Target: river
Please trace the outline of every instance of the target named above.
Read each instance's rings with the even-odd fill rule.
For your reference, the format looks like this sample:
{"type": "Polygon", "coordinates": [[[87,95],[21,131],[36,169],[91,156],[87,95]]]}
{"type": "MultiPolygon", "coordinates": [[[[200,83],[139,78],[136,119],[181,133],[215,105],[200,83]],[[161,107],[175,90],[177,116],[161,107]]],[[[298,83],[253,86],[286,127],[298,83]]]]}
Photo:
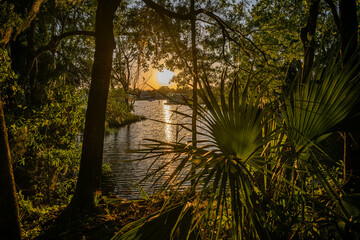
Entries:
{"type": "MultiPolygon", "coordinates": [[[[103,161],[111,167],[111,174],[104,177],[102,184],[103,191],[107,194],[114,195],[120,198],[133,199],[139,198],[139,192],[136,185],[148,172],[153,160],[131,161],[137,159],[142,156],[128,150],[133,150],[140,149],[146,141],[143,139],[154,139],[162,141],[171,142],[175,141],[179,137],[187,135],[184,129],[179,132],[179,127],[167,123],[178,123],[184,121],[183,117],[173,112],[174,110],[184,112],[190,112],[190,107],[179,105],[166,105],[164,100],[156,100],[152,101],[135,101],[134,113],[145,116],[147,119],[142,121],[136,122],[123,127],[105,136],[104,145],[103,161]]],[[[152,183],[149,181],[141,184],[141,187],[149,194],[153,191],[150,187],[152,183]]],[[[155,165],[149,170],[152,170],[157,166],[155,165]]]]}

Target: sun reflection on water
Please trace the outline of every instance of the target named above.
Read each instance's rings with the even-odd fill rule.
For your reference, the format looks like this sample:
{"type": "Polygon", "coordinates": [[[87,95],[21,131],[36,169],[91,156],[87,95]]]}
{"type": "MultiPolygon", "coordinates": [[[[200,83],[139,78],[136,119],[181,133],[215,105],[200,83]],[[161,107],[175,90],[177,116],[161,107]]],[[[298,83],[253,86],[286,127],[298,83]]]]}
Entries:
{"type": "Polygon", "coordinates": [[[171,120],[173,113],[171,111],[171,106],[163,103],[164,121],[166,123],[164,128],[166,139],[167,142],[171,142],[173,140],[172,131],[172,125],[171,127],[172,120],[171,120]]]}
{"type": "MultiPolygon", "coordinates": [[[[163,161],[169,161],[171,156],[163,156],[157,159],[146,159],[139,161],[135,161],[143,156],[127,150],[136,150],[144,147],[140,144],[146,143],[145,139],[152,139],[160,141],[169,142],[181,141],[183,144],[191,140],[191,136],[187,130],[176,124],[185,124],[188,128],[191,123],[191,119],[186,118],[181,114],[176,114],[177,111],[191,116],[191,108],[180,105],[166,105],[164,100],[157,100],[155,101],[139,101],[135,102],[135,113],[147,117],[147,120],[137,122],[122,128],[104,137],[104,162],[110,165],[112,170],[111,176],[104,177],[102,186],[104,191],[118,196],[122,198],[135,199],[139,198],[138,188],[134,187],[134,183],[139,182],[150,172],[156,170],[163,161]]],[[[149,182],[142,182],[141,186],[147,193],[152,194],[159,187],[161,182],[165,181],[167,177],[171,175],[177,165],[175,164],[169,164],[166,168],[162,169],[163,179],[155,185],[149,179],[149,182]]]]}

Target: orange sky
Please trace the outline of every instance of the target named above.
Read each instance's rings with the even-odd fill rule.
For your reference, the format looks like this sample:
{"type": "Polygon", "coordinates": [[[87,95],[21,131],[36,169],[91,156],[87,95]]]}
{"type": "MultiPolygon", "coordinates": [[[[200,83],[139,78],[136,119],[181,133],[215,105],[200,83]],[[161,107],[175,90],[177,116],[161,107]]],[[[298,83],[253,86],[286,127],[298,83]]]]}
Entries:
{"type": "MultiPolygon", "coordinates": [[[[157,89],[162,86],[167,86],[171,88],[176,88],[176,84],[175,83],[167,84],[162,84],[160,80],[158,78],[158,70],[151,68],[150,69],[148,72],[143,73],[142,77],[144,77],[147,81],[148,79],[147,83],[148,85],[145,85],[144,88],[145,89],[149,90],[153,88],[157,89]],[[148,86],[149,84],[151,86],[148,86]]],[[[164,79],[163,80],[164,82],[164,79]]]]}

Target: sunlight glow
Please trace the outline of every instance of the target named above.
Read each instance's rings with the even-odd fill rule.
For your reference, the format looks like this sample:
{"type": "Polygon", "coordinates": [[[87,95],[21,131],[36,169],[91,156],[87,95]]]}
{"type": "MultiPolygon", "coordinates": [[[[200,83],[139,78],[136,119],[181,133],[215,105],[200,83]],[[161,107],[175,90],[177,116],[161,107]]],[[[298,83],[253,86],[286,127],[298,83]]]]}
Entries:
{"type": "Polygon", "coordinates": [[[171,116],[172,114],[170,105],[165,105],[164,103],[163,107],[164,115],[164,122],[168,123],[166,124],[165,125],[165,130],[166,140],[167,142],[171,142],[172,140],[172,133],[171,116]]]}
{"type": "Polygon", "coordinates": [[[157,80],[160,85],[169,85],[170,83],[171,78],[174,76],[174,72],[170,71],[166,69],[161,70],[163,71],[158,71],[156,76],[157,80]]]}

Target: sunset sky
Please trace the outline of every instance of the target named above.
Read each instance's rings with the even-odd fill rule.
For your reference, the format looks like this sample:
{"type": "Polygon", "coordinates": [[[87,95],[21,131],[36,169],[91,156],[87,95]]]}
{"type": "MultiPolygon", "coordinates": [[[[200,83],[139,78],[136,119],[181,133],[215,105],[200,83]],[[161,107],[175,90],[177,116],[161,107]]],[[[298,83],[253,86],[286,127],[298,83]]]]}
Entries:
{"type": "Polygon", "coordinates": [[[156,69],[151,68],[148,72],[143,73],[143,77],[147,80],[147,85],[144,86],[144,89],[149,89],[153,88],[157,89],[162,86],[167,86],[171,88],[176,88],[176,84],[174,83],[169,84],[169,82],[172,77],[174,73],[166,69],[165,69],[161,72],[156,69]]]}

